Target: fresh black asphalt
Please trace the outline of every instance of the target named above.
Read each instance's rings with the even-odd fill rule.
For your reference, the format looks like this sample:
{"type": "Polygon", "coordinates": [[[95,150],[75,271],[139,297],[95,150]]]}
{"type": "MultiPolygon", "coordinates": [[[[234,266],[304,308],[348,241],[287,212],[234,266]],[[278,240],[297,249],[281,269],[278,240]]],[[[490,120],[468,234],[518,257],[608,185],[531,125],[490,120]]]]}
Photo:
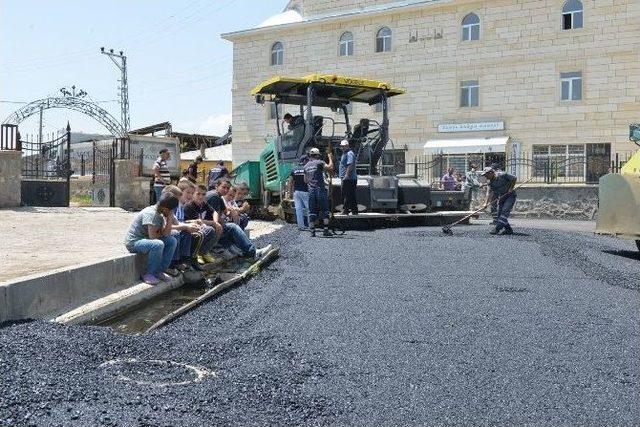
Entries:
{"type": "Polygon", "coordinates": [[[444,236],[438,227],[348,232],[344,237],[312,238],[288,226],[275,234],[261,239],[281,246],[281,257],[251,281],[224,294],[157,331],[143,336],[121,335],[103,327],[66,327],[40,321],[8,325],[0,329],[0,425],[351,425],[640,425],[640,298],[640,258],[631,242],[583,234],[527,229],[515,236],[488,236],[484,227],[455,227],[453,236],[444,236]],[[191,369],[177,364],[188,364],[209,373],[197,383],[191,369]]]}

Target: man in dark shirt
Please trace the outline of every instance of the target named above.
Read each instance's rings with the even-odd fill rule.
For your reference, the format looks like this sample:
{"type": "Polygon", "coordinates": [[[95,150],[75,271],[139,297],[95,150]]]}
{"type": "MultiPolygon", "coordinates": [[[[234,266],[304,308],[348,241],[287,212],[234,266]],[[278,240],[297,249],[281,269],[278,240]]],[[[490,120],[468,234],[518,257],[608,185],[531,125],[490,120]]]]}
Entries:
{"type": "Polygon", "coordinates": [[[497,215],[495,227],[491,229],[490,234],[513,234],[513,231],[508,221],[508,218],[515,203],[517,195],[514,189],[517,179],[515,176],[502,172],[496,172],[492,167],[486,167],[481,174],[488,180],[488,185],[489,189],[485,206],[489,206],[492,202],[497,202],[497,215]]]}
{"type": "Polygon", "coordinates": [[[308,161],[308,156],[304,155],[299,159],[299,166],[293,169],[290,175],[289,182],[290,191],[293,195],[294,204],[296,215],[296,221],[300,231],[306,230],[306,222],[308,222],[309,203],[309,198],[308,187],[304,177],[305,176],[304,167],[308,161]]]}
{"type": "Polygon", "coordinates": [[[209,173],[208,180],[208,189],[211,190],[215,189],[217,181],[222,178],[228,177],[229,175],[228,169],[224,166],[224,162],[221,160],[217,162],[217,166],[211,169],[209,173]]]}
{"type": "Polygon", "coordinates": [[[213,210],[213,220],[222,226],[222,235],[219,241],[219,246],[228,247],[234,245],[239,249],[243,257],[249,257],[260,258],[271,249],[271,245],[261,249],[256,250],[256,248],[241,228],[236,224],[230,221],[224,221],[227,214],[227,209],[223,198],[228,192],[231,187],[230,181],[226,178],[221,178],[217,180],[215,189],[206,193],[206,200],[213,210]]]}
{"type": "Polygon", "coordinates": [[[315,236],[315,223],[319,218],[323,223],[323,236],[331,236],[328,229],[329,217],[329,203],[327,190],[324,179],[324,172],[332,173],[333,169],[333,158],[330,150],[328,153],[329,164],[320,159],[320,151],[316,148],[312,148],[309,152],[309,160],[304,167],[305,177],[309,192],[309,226],[312,236],[315,236]]]}
{"type": "Polygon", "coordinates": [[[187,169],[187,173],[186,177],[193,183],[197,183],[198,172],[198,168],[201,163],[202,163],[203,159],[201,156],[197,156],[194,161],[189,165],[187,169]]]}

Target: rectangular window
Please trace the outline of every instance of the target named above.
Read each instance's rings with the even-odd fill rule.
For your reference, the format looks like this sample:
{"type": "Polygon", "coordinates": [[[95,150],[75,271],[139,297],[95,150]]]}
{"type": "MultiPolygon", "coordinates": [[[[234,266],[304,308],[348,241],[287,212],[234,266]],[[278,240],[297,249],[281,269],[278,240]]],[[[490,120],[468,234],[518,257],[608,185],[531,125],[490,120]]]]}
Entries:
{"type": "Polygon", "coordinates": [[[352,39],[348,41],[341,41],[340,43],[339,52],[339,56],[352,56],[354,50],[353,43],[352,39]]]}
{"type": "Polygon", "coordinates": [[[480,26],[479,24],[473,24],[471,25],[466,25],[462,27],[463,31],[462,40],[465,41],[479,40],[480,26]]]}
{"type": "Polygon", "coordinates": [[[582,100],[582,72],[570,72],[568,73],[561,73],[561,100],[566,101],[571,101],[582,100]]]}
{"type": "Polygon", "coordinates": [[[472,81],[461,81],[460,107],[475,107],[479,106],[479,84],[477,80],[472,81]]]}
{"type": "Polygon", "coordinates": [[[585,178],[586,163],[585,154],[585,144],[570,144],[568,145],[533,145],[532,149],[533,159],[533,176],[543,178],[547,182],[552,182],[560,179],[564,181],[582,182],[585,178]]]}
{"type": "Polygon", "coordinates": [[[569,30],[574,29],[583,28],[583,11],[576,11],[574,12],[567,12],[563,14],[563,30],[569,30]]]}

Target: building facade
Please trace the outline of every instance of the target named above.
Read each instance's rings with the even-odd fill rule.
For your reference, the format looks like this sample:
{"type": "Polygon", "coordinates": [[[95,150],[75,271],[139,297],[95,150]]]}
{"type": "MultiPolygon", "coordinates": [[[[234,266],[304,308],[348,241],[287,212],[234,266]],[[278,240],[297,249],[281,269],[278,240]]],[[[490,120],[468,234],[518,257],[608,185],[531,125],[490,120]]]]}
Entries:
{"type": "MultiPolygon", "coordinates": [[[[395,152],[409,164],[419,157],[444,155],[446,164],[463,170],[470,159],[486,164],[504,160],[505,155],[537,161],[551,158],[569,166],[562,172],[586,181],[602,173],[602,162],[633,151],[635,146],[628,139],[628,124],[640,121],[640,0],[438,0],[420,1],[368,0],[291,0],[283,13],[254,28],[222,35],[233,44],[233,95],[234,164],[258,158],[266,136],[276,134],[268,107],[257,104],[248,92],[259,82],[275,75],[301,76],[313,73],[329,73],[383,80],[408,92],[390,100],[390,134],[395,152]],[[572,158],[586,159],[580,167],[570,165],[572,158]]],[[[376,117],[376,106],[355,105],[352,123],[363,117],[376,117]]]]}

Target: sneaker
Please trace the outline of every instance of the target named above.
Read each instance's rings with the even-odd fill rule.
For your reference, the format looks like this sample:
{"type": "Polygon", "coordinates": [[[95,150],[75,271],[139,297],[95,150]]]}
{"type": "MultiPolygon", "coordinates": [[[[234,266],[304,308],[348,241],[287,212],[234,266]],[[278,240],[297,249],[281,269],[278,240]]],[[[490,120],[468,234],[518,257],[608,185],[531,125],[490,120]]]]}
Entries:
{"type": "Polygon", "coordinates": [[[206,262],[204,263],[212,263],[216,262],[216,260],[211,254],[207,253],[202,253],[204,254],[201,254],[202,259],[206,262]]]}
{"type": "Polygon", "coordinates": [[[506,226],[508,227],[505,227],[502,233],[504,235],[513,235],[513,231],[511,227],[510,226],[506,226]]]}
{"type": "Polygon", "coordinates": [[[270,244],[260,249],[257,249],[255,254],[254,257],[255,259],[259,259],[263,257],[272,249],[272,245],[270,244]]]}
{"type": "Polygon", "coordinates": [[[155,285],[159,283],[160,281],[159,279],[152,274],[151,273],[147,273],[141,276],[142,281],[150,285],[155,285]]]}
{"type": "Polygon", "coordinates": [[[170,282],[173,280],[172,276],[164,272],[162,272],[157,275],[157,278],[164,282],[170,282]]]}
{"type": "Polygon", "coordinates": [[[499,225],[497,225],[494,227],[492,227],[488,234],[495,235],[499,234],[503,227],[499,225]]]}
{"type": "Polygon", "coordinates": [[[166,273],[173,277],[177,277],[180,273],[176,268],[169,268],[165,270],[165,274],[166,273]]]}
{"type": "Polygon", "coordinates": [[[331,237],[332,235],[332,234],[326,227],[323,231],[323,236],[326,237],[331,237]]]}
{"type": "Polygon", "coordinates": [[[316,237],[316,232],[315,228],[311,228],[313,229],[310,229],[311,235],[311,237],[316,237]]]}

